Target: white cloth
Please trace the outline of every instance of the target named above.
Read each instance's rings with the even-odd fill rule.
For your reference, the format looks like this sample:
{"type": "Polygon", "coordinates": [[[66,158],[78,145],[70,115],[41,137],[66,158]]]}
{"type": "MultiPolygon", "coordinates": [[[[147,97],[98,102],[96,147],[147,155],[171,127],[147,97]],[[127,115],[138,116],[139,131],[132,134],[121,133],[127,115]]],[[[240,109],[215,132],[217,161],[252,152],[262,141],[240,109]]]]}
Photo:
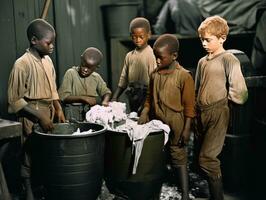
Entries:
{"type": "Polygon", "coordinates": [[[80,131],[79,127],[76,132],[72,133],[72,135],[83,135],[92,133],[93,131],[94,130],[90,129],[87,131],[80,132],[80,131]]]}
{"type": "Polygon", "coordinates": [[[129,118],[136,115],[134,113],[127,116],[125,112],[126,110],[126,104],[119,102],[110,102],[108,107],[101,106],[97,105],[93,106],[86,114],[86,121],[94,123],[98,123],[105,126],[108,130],[112,130],[118,132],[124,132],[128,134],[128,136],[132,142],[132,154],[135,155],[133,167],[132,174],[136,174],[136,172],[140,156],[142,151],[143,145],[145,139],[151,132],[155,132],[163,130],[164,132],[164,144],[166,144],[168,140],[169,136],[170,129],[168,125],[164,124],[159,120],[153,120],[145,124],[141,125],[137,124],[137,122],[129,118]],[[114,122],[120,122],[122,121],[125,120],[125,123],[115,128],[114,126],[114,122]]]}
{"type": "Polygon", "coordinates": [[[170,129],[168,125],[164,124],[159,120],[153,120],[147,123],[142,125],[138,125],[137,122],[130,119],[127,119],[125,124],[117,127],[114,131],[122,132],[126,132],[132,142],[133,147],[131,152],[135,155],[133,167],[132,174],[136,174],[136,172],[140,156],[142,151],[143,145],[145,139],[149,134],[149,133],[163,130],[164,132],[164,144],[166,144],[168,140],[169,136],[170,129]]]}
{"type": "Polygon", "coordinates": [[[88,122],[101,124],[101,125],[105,126],[108,130],[112,130],[114,126],[114,122],[119,122],[123,120],[126,120],[127,116],[125,112],[126,110],[126,105],[125,103],[117,102],[110,102],[108,107],[104,106],[96,105],[92,107],[91,108],[86,114],[86,119],[88,122]]]}

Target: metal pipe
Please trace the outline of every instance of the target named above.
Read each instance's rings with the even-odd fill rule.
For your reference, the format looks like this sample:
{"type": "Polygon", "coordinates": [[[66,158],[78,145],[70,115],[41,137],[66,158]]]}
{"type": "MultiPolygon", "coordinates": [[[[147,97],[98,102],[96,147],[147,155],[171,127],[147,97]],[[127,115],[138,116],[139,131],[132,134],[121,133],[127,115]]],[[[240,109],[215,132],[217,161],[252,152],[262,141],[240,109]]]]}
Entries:
{"type": "Polygon", "coordinates": [[[44,6],[43,11],[42,9],[41,19],[45,19],[47,16],[47,12],[48,14],[49,7],[51,0],[46,0],[44,6]]]}

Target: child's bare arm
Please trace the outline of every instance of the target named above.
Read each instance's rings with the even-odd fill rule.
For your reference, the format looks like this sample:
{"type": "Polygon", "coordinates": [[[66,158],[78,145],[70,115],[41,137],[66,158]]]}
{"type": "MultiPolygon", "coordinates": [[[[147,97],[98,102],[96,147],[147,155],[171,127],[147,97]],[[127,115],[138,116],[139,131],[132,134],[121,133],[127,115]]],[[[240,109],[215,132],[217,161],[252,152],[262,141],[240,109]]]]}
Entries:
{"type": "Polygon", "coordinates": [[[117,101],[121,94],[124,92],[125,88],[119,87],[119,85],[114,93],[112,98],[111,101],[117,101]]]}
{"type": "Polygon", "coordinates": [[[181,148],[182,147],[188,144],[190,137],[190,130],[192,118],[188,117],[185,117],[185,121],[183,130],[178,142],[178,144],[181,148]]]}
{"type": "Polygon", "coordinates": [[[108,93],[104,95],[103,98],[102,105],[104,106],[108,106],[111,96],[111,93],[108,93]]]}
{"type": "Polygon", "coordinates": [[[55,119],[59,122],[65,122],[65,117],[60,103],[59,100],[54,100],[53,103],[55,110],[55,117],[58,119],[55,119]]]}
{"type": "Polygon", "coordinates": [[[41,127],[42,127],[44,131],[49,131],[53,129],[54,128],[53,123],[50,119],[49,116],[44,115],[37,110],[33,108],[28,105],[27,105],[21,109],[19,112],[21,115],[30,119],[34,122],[38,122],[41,127]]]}
{"type": "Polygon", "coordinates": [[[140,116],[138,120],[138,124],[144,124],[148,122],[149,122],[149,112],[147,108],[144,108],[142,111],[140,116]]]}

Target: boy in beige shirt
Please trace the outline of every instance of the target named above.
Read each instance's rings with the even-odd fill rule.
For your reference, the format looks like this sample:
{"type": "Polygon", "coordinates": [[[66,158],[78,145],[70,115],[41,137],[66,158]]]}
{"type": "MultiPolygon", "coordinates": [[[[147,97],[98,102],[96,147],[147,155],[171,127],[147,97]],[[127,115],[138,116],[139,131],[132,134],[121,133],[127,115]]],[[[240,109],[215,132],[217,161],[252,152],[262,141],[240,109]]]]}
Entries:
{"type": "Polygon", "coordinates": [[[131,21],[129,28],[131,37],[134,44],[136,48],[128,53],[127,54],[124,61],[124,65],[121,73],[119,82],[117,88],[112,97],[112,101],[117,101],[121,94],[126,90],[127,95],[129,104],[129,108],[131,112],[135,111],[140,113],[142,107],[145,100],[147,88],[149,81],[149,77],[152,72],[156,67],[156,63],[154,54],[152,49],[148,43],[148,41],[151,35],[150,24],[148,20],[142,17],[137,17],[131,21]]]}
{"type": "Polygon", "coordinates": [[[21,175],[23,179],[23,183],[26,190],[26,200],[34,200],[30,180],[31,176],[31,159],[30,155],[33,150],[30,144],[33,141],[31,136],[34,123],[39,123],[45,132],[53,129],[53,120],[55,117],[58,122],[65,122],[65,118],[60,104],[56,86],[55,76],[56,74],[52,61],[48,55],[52,53],[54,48],[55,32],[54,28],[47,22],[41,19],[36,19],[29,24],[27,30],[27,34],[30,45],[25,54],[18,58],[15,63],[10,74],[8,88],[8,96],[9,112],[17,114],[19,120],[22,124],[23,130],[23,134],[22,138],[24,155],[21,170],[21,175]]]}

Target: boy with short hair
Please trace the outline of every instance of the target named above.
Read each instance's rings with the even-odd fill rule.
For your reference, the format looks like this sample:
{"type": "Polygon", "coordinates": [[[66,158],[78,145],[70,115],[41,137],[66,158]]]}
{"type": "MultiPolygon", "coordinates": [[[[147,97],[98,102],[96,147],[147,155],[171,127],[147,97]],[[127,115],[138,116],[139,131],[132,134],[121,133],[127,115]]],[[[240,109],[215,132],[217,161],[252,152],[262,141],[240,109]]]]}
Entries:
{"type": "Polygon", "coordinates": [[[55,78],[56,74],[52,61],[48,55],[52,53],[54,48],[55,32],[54,28],[47,22],[41,19],[36,19],[29,24],[27,30],[27,35],[30,45],[25,54],[17,59],[10,74],[8,88],[8,93],[9,113],[16,113],[20,122],[22,122],[23,132],[22,140],[23,142],[23,148],[25,152],[24,159],[21,170],[21,175],[23,179],[26,192],[26,200],[32,200],[33,198],[30,181],[31,175],[31,165],[29,153],[31,153],[31,149],[28,147],[31,139],[32,130],[34,123],[38,122],[45,132],[53,129],[53,118],[56,117],[58,122],[64,122],[65,120],[64,115],[59,102],[59,97],[57,91],[55,78]]]}
{"type": "Polygon", "coordinates": [[[89,107],[96,105],[96,98],[100,96],[102,100],[101,104],[108,107],[109,100],[111,96],[111,90],[107,86],[105,82],[99,74],[95,70],[100,64],[103,58],[103,56],[100,50],[93,47],[89,47],[82,53],[80,66],[74,66],[66,71],[61,85],[58,92],[59,92],[60,99],[64,102],[65,106],[65,113],[66,119],[73,119],[80,121],[84,121],[86,112],[91,108],[89,107]]]}
{"type": "Polygon", "coordinates": [[[130,111],[140,112],[143,106],[145,100],[147,88],[149,81],[149,77],[151,73],[156,67],[156,63],[154,55],[152,49],[148,43],[148,41],[151,35],[151,31],[150,24],[148,20],[142,17],[138,17],[133,19],[130,23],[129,29],[132,40],[136,48],[128,53],[127,54],[124,61],[124,65],[121,73],[119,82],[116,90],[112,98],[112,101],[117,101],[119,97],[125,90],[128,98],[130,111]]]}
{"type": "Polygon", "coordinates": [[[182,200],[188,200],[189,198],[188,178],[187,165],[187,158],[186,145],[189,141],[191,121],[195,114],[194,105],[195,107],[195,97],[194,82],[190,72],[183,68],[176,60],[178,56],[179,47],[179,43],[175,35],[168,34],[163,34],[154,42],[153,50],[156,58],[157,66],[156,70],[151,74],[149,88],[146,100],[138,122],[142,125],[152,119],[157,119],[170,126],[169,149],[173,169],[177,173],[182,193],[182,200]]]}
{"type": "Polygon", "coordinates": [[[220,162],[217,156],[221,153],[225,138],[229,122],[229,114],[228,100],[238,104],[242,104],[248,99],[248,93],[244,78],[242,74],[239,60],[231,53],[226,51],[223,46],[228,34],[229,30],[226,20],[218,16],[213,16],[205,19],[201,24],[198,29],[199,36],[201,40],[203,48],[207,51],[207,55],[199,60],[196,72],[195,82],[197,113],[196,128],[197,130],[195,136],[198,147],[200,169],[207,175],[207,180],[209,184],[211,199],[216,200],[223,200],[223,196],[222,175],[220,167],[220,162]]]}

